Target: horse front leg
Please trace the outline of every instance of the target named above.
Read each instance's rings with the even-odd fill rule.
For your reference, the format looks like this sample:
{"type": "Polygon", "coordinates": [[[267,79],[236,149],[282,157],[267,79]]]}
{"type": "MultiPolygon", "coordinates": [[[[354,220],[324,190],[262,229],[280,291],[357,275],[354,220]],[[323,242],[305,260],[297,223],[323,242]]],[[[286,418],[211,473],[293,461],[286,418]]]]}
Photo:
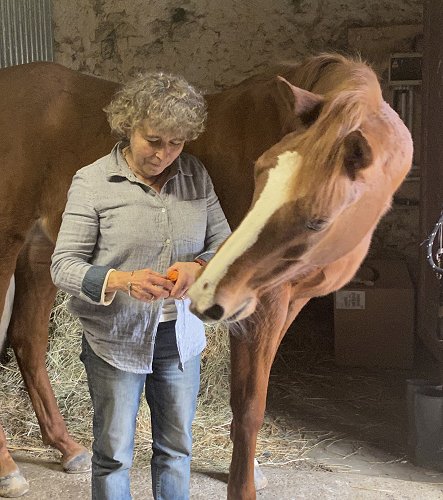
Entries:
{"type": "Polygon", "coordinates": [[[263,422],[268,381],[269,375],[268,362],[264,356],[264,352],[256,349],[260,347],[256,342],[243,341],[235,337],[231,337],[231,407],[233,416],[231,424],[231,439],[233,443],[233,450],[229,474],[228,489],[228,500],[252,500],[256,498],[256,493],[254,481],[254,461],[257,435],[263,422]]]}
{"type": "Polygon", "coordinates": [[[252,326],[241,337],[237,335],[231,335],[231,406],[233,417],[231,428],[231,439],[233,443],[233,450],[228,483],[228,500],[256,500],[256,491],[254,481],[254,463],[257,435],[263,423],[270,372],[275,355],[283,337],[295,317],[309,299],[299,299],[290,304],[291,290],[289,286],[282,289],[278,295],[273,290],[273,297],[263,298],[257,315],[258,321],[248,320],[247,324],[252,326]]]}
{"type": "Polygon", "coordinates": [[[90,471],[90,455],[86,448],[78,443],[69,435],[66,425],[58,407],[49,379],[45,364],[46,353],[48,344],[48,329],[49,317],[56,293],[56,289],[52,282],[49,271],[50,259],[54,246],[38,228],[34,228],[17,261],[16,277],[16,291],[12,317],[8,337],[16,355],[17,361],[40,426],[43,442],[59,450],[62,454],[62,465],[65,471],[72,473],[90,471]]]}

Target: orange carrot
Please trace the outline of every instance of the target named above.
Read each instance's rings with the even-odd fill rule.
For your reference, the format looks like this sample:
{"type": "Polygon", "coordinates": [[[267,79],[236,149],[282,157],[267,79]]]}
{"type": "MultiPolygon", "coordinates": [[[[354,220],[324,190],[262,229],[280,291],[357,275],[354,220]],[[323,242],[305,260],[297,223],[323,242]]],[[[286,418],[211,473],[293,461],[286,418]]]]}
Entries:
{"type": "Polygon", "coordinates": [[[168,272],[166,277],[173,282],[176,282],[178,278],[178,271],[174,269],[173,269],[169,271],[168,272]]]}

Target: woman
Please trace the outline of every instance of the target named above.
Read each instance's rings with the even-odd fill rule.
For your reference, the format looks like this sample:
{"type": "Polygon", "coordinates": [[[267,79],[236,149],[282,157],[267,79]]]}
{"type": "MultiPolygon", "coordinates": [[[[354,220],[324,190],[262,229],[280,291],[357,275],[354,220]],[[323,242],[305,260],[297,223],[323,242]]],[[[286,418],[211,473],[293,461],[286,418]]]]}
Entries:
{"type": "Polygon", "coordinates": [[[122,138],[109,154],[77,172],[71,185],[61,227],[52,260],[51,271],[54,284],[71,295],[70,311],[80,318],[84,331],[81,359],[85,365],[94,411],[93,430],[92,499],[126,500],[130,498],[129,470],[132,463],[136,417],[143,388],[151,413],[153,453],[151,463],[154,499],[188,499],[192,437],[191,431],[200,379],[200,354],[205,346],[204,325],[189,312],[186,294],[202,268],[229,234],[229,228],[207,172],[195,157],[182,152],[185,142],[196,138],[203,131],[206,112],[203,96],[179,76],[148,72],[124,86],[105,110],[112,130],[122,138]],[[179,271],[177,281],[171,281],[166,275],[173,270],[179,271]]]}

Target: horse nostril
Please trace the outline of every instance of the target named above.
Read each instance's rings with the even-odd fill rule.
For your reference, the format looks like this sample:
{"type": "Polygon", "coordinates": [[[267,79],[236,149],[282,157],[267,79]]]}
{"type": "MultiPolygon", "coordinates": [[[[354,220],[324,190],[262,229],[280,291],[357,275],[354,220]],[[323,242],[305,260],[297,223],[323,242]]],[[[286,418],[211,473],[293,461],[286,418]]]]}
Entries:
{"type": "Polygon", "coordinates": [[[224,308],[217,304],[215,304],[209,308],[205,310],[203,314],[209,318],[216,321],[220,320],[223,316],[224,312],[224,308]]]}

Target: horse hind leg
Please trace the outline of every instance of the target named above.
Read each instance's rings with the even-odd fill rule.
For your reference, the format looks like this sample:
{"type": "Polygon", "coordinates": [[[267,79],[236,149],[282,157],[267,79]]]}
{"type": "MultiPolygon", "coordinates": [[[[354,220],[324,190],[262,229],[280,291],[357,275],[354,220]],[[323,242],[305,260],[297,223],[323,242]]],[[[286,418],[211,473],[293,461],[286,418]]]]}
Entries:
{"type": "Polygon", "coordinates": [[[8,289],[6,293],[5,302],[2,315],[0,321],[0,363],[3,357],[3,351],[5,347],[5,343],[7,331],[9,324],[12,312],[14,296],[15,292],[15,280],[13,275],[10,280],[8,289]]]}
{"type": "Polygon", "coordinates": [[[62,454],[62,465],[65,471],[71,473],[90,471],[90,455],[86,448],[75,442],[69,434],[57,404],[49,379],[45,364],[45,360],[48,343],[48,329],[49,317],[56,293],[56,289],[51,280],[49,269],[53,245],[37,224],[33,229],[18,258],[15,276],[16,288],[12,317],[8,333],[8,339],[17,359],[18,364],[40,426],[43,442],[59,450],[62,454]]]}
{"type": "MultiPolygon", "coordinates": [[[[0,497],[19,497],[26,493],[29,489],[29,485],[12,458],[7,448],[6,436],[3,429],[0,424],[0,497]]],[[[0,353],[1,353],[6,335],[12,312],[15,287],[15,280],[12,276],[6,296],[4,309],[0,322],[0,353]]]]}
{"type": "MultiPolygon", "coordinates": [[[[0,355],[2,355],[5,345],[7,330],[11,315],[14,292],[14,270],[16,266],[16,261],[19,253],[25,241],[27,228],[23,228],[15,230],[5,226],[5,222],[0,215],[0,253],[1,257],[0,262],[0,355]]],[[[9,225],[14,224],[11,221],[9,225]]]]}
{"type": "Polygon", "coordinates": [[[12,498],[21,496],[29,490],[29,486],[26,480],[19,470],[8,451],[6,444],[6,437],[3,429],[0,425],[0,497],[12,498]]]}
{"type": "MultiPolygon", "coordinates": [[[[8,304],[13,300],[12,294],[13,290],[10,286],[16,263],[17,256],[24,242],[27,229],[24,224],[22,228],[18,222],[16,225],[14,220],[7,220],[0,216],[0,227],[1,231],[0,244],[0,254],[2,257],[0,260],[0,314],[2,326],[2,332],[0,340],[0,353],[2,356],[1,361],[5,362],[5,357],[2,348],[7,344],[4,344],[5,330],[7,333],[7,327],[10,320],[10,308],[8,304]]],[[[17,497],[22,495],[28,491],[29,487],[27,482],[20,472],[18,467],[14,461],[8,450],[5,433],[0,424],[0,497],[17,497]]]]}

